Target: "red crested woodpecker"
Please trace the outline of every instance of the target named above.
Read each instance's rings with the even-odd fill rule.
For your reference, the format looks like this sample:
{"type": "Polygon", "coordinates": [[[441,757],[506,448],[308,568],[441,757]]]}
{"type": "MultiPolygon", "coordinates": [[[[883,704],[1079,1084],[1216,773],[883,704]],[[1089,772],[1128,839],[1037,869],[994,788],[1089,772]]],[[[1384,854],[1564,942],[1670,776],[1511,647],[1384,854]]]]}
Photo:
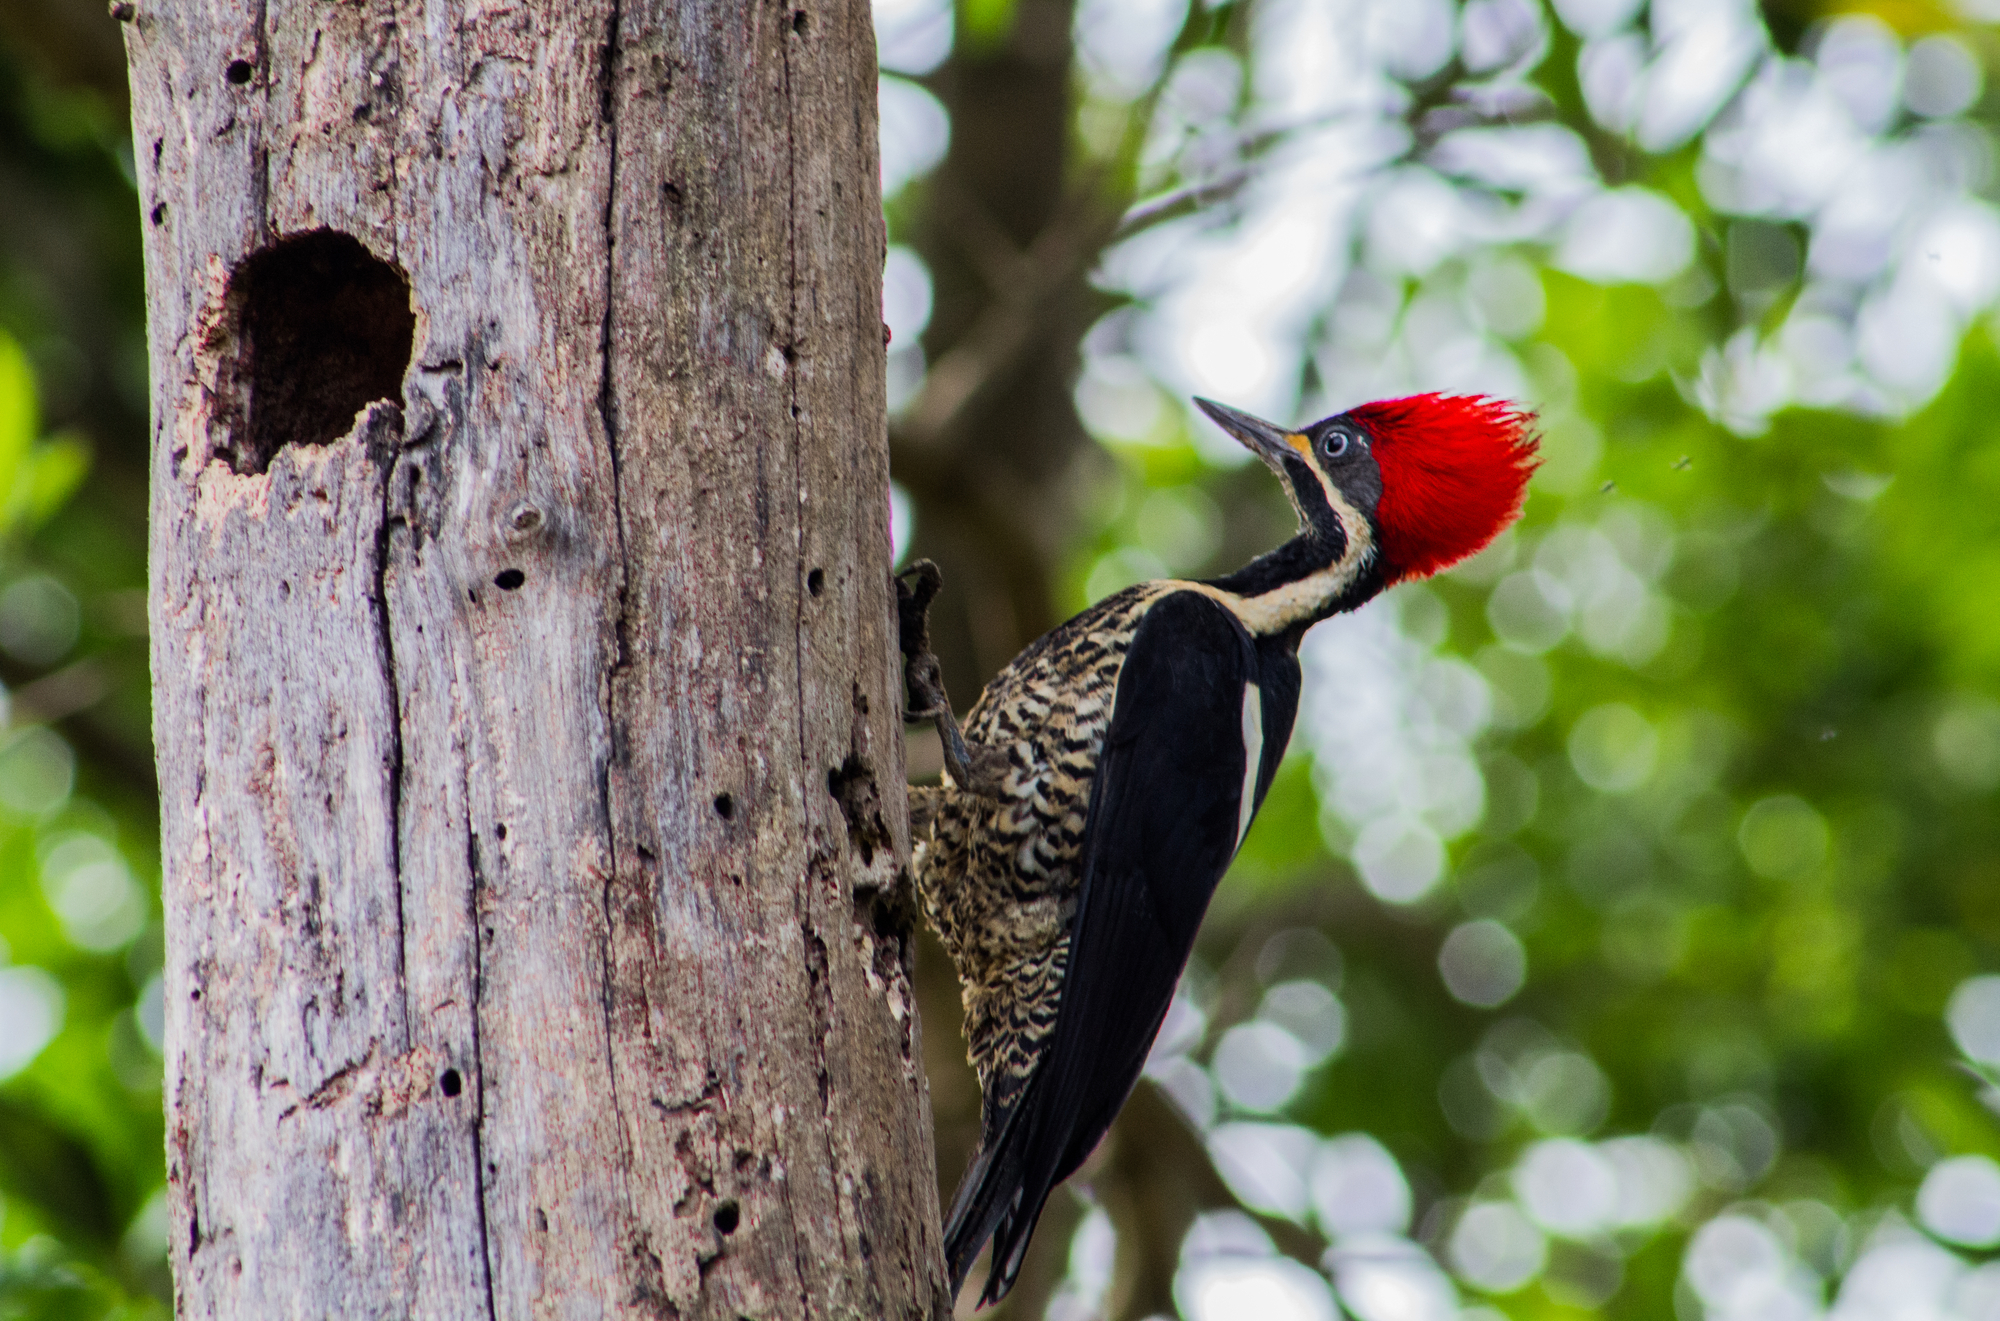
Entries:
{"type": "Polygon", "coordinates": [[[1424,395],[1363,405],[1294,432],[1205,399],[1198,406],[1276,472],[1300,518],[1297,536],[1233,573],[1207,581],[1151,581],[1112,595],[1028,646],[986,688],[959,731],[924,639],[923,610],[938,581],[927,564],[902,599],[912,718],[936,718],[947,750],[944,784],[912,791],[914,870],[924,910],[958,966],[972,1059],[983,1087],[982,1145],[960,1185],[945,1225],[947,1263],[955,1293],[988,1239],[995,1248],[981,1303],[997,1302],[1010,1289],[1047,1196],[1090,1155],[1137,1082],[1213,892],[1248,831],[1289,741],[1301,689],[1297,645],[1311,624],[1361,605],[1395,582],[1430,575],[1480,550],[1519,515],[1537,458],[1532,414],[1486,397],[1424,395]]]}

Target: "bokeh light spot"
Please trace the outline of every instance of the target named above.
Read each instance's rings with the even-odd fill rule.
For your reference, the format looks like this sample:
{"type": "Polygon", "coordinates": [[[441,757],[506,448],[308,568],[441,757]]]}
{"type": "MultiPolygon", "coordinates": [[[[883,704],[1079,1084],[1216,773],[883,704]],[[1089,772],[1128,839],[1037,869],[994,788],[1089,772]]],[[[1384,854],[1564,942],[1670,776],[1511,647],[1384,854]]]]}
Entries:
{"type": "Polygon", "coordinates": [[[2000,975],[1984,975],[1964,981],[1953,993],[1947,1006],[1946,1019],[1952,1035],[1961,1050],[1971,1059],[1985,1064],[2000,1065],[2000,975]]]}
{"type": "Polygon", "coordinates": [[[1226,1211],[1198,1215],[1181,1247],[1181,1264],[1173,1284],[1175,1305],[1186,1321],[1235,1321],[1248,1317],[1278,1321],[1336,1321],[1337,1309],[1325,1278],[1297,1262],[1276,1257],[1269,1237],[1247,1215],[1226,1211]]]}
{"type": "Polygon", "coordinates": [[[1652,726],[1639,712],[1622,703],[1608,703],[1589,710],[1574,724],[1567,744],[1571,763],[1581,781],[1602,793],[1623,794],[1638,789],[1654,772],[1659,740],[1652,726]]]}
{"type": "Polygon", "coordinates": [[[1345,1009],[1336,995],[1321,982],[1300,979],[1277,983],[1266,991],[1257,1011],[1257,1018],[1281,1026],[1301,1045],[1307,1067],[1315,1066],[1339,1052],[1345,1043],[1347,1034],[1347,1017],[1345,1009]]]}
{"type": "Polygon", "coordinates": [[[0,649],[24,664],[43,668],[60,660],[74,646],[80,629],[81,611],[75,596],[61,583],[47,575],[34,574],[0,589],[0,649]]]}
{"type": "Polygon", "coordinates": [[[908,554],[915,529],[915,509],[908,491],[897,482],[891,481],[889,495],[890,517],[890,532],[892,547],[892,563],[899,568],[908,554]]]}
{"type": "Polygon", "coordinates": [[[1407,1229],[1412,1211],[1412,1192],[1397,1160],[1373,1136],[1354,1132],[1328,1139],[1321,1147],[1312,1164],[1309,1179],[1312,1207],[1321,1229],[1337,1238],[1370,1233],[1400,1233],[1407,1229]]]}
{"type": "Polygon", "coordinates": [[[1217,1043],[1213,1058],[1214,1077],[1224,1097],[1241,1110],[1260,1113],[1278,1110],[1295,1095],[1304,1078],[1309,1054],[1301,1043],[1287,1031],[1271,1022],[1253,1021],[1230,1028],[1217,1043]]]}
{"type": "Polygon", "coordinates": [[[1151,441],[1159,435],[1170,413],[1156,382],[1135,359],[1122,355],[1101,355],[1088,358],[1075,390],[1075,402],[1085,425],[1097,436],[1130,444],[1151,441]]]}
{"type": "Polygon", "coordinates": [[[1307,1176],[1321,1141],[1311,1130],[1292,1125],[1244,1122],[1218,1124],[1207,1136],[1207,1147],[1218,1172],[1242,1205],[1252,1210],[1301,1221],[1308,1206],[1307,1176]]]}
{"type": "Polygon", "coordinates": [[[1542,1232],[1512,1202],[1476,1202],[1460,1216],[1451,1233],[1448,1251],[1454,1270],[1468,1283],[1491,1294],[1513,1293],[1540,1275],[1547,1263],[1547,1242],[1542,1232]]]}
{"type": "Polygon", "coordinates": [[[1829,832],[1823,816],[1795,795],[1778,795],[1758,801],[1745,814],[1737,837],[1746,861],[1757,874],[1773,879],[1790,880],[1809,875],[1825,862],[1829,848],[1829,832]]]}
{"type": "Polygon", "coordinates": [[[1419,1246],[1395,1235],[1360,1235],[1336,1244],[1325,1256],[1334,1272],[1341,1301],[1357,1321],[1456,1321],[1457,1299],[1450,1282],[1419,1246]]]}
{"type": "Polygon", "coordinates": [[[1694,229],[1684,213],[1667,198],[1643,187],[1631,186],[1601,192],[1576,209],[1566,228],[1554,263],[1564,270],[1599,283],[1663,283],[1687,267],[1694,253],[1694,229]]]}
{"type": "Polygon", "coordinates": [[[1351,855],[1365,886],[1376,898],[1392,904],[1411,904],[1431,893],[1444,873],[1444,849],[1436,833],[1422,824],[1385,817],[1369,823],[1358,837],[1351,855]]]}
{"type": "Polygon", "coordinates": [[[1686,1279],[1700,1300],[1728,1317],[1769,1315],[1764,1309],[1784,1298],[1786,1279],[1796,1268],[1782,1242],[1768,1226],[1745,1215],[1727,1214],[1712,1219],[1698,1229],[1689,1243],[1682,1266],[1686,1279]]]}
{"type": "Polygon", "coordinates": [[[36,966],[0,967],[0,1081],[11,1077],[29,1065],[54,1036],[63,1022],[65,998],[61,987],[51,975],[36,966]]]}
{"type": "Polygon", "coordinates": [[[933,289],[929,270],[915,251],[901,244],[890,247],[884,262],[883,283],[883,301],[884,319],[892,333],[891,350],[914,345],[928,324],[933,306],[933,289]]]}
{"type": "Polygon", "coordinates": [[[1556,578],[1540,570],[1526,570],[1510,574],[1496,585],[1487,602],[1487,617],[1496,637],[1505,645],[1522,653],[1540,654],[1554,647],[1568,633],[1571,600],[1567,591],[1556,578]]]}
{"type": "Polygon", "coordinates": [[[902,78],[884,75],[879,81],[881,179],[884,198],[892,196],[909,182],[927,172],[943,159],[950,142],[950,117],[936,98],[917,84],[902,78]]]}
{"type": "Polygon", "coordinates": [[[1520,941],[1505,925],[1491,919],[1479,919],[1456,926],[1442,943],[1438,958],[1439,971],[1452,997],[1474,1007],[1493,1008],[1512,998],[1522,987],[1527,973],[1526,953],[1520,941]]]}
{"type": "Polygon", "coordinates": [[[1956,700],[1939,715],[1932,729],[1932,749],[1939,766],[1950,780],[1963,789],[1981,793],[2000,785],[2000,706],[1984,698],[1965,696],[1956,700]]]}
{"type": "Polygon", "coordinates": [[[1620,1228],[1642,1228],[1660,1224],[1678,1215],[1695,1190],[1694,1172],[1688,1157],[1674,1144],[1649,1134],[1608,1139],[1598,1145],[1597,1150],[1609,1164],[1616,1177],[1618,1193],[1613,1223],[1620,1228]]]}
{"type": "Polygon", "coordinates": [[[1547,1231],[1573,1238],[1585,1238],[1609,1226],[1614,1221],[1618,1205],[1618,1181],[1612,1164],[1591,1145],[1574,1139],[1549,1139],[1531,1145],[1513,1171],[1512,1186],[1528,1216],[1547,1231]]]}
{"type": "Polygon", "coordinates": [[[885,70],[910,75],[927,74],[944,61],[952,47],[954,34],[953,7],[949,0],[872,0],[871,7],[877,41],[879,65],[885,70]]]}
{"type": "Polygon", "coordinates": [[[67,801],[74,785],[75,758],[68,744],[46,728],[32,727],[19,731],[0,746],[0,804],[23,816],[34,817],[49,813],[67,801]]]}
{"type": "Polygon", "coordinates": [[[1948,1241],[1971,1247],[1985,1248],[2000,1243],[2000,1166],[1985,1155],[1965,1155],[1938,1162],[1926,1175],[1915,1200],[1918,1217],[1928,1230],[1948,1241]]]}
{"type": "Polygon", "coordinates": [[[97,835],[78,832],[60,838],[47,851],[40,868],[44,894],[63,926],[65,935],[75,946],[97,952],[120,948],[140,932],[148,915],[147,898],[114,846],[97,835]]]}
{"type": "Polygon", "coordinates": [[[1913,42],[1908,53],[1902,92],[1905,103],[1915,114],[1933,118],[1945,118],[1962,113],[1977,101],[1983,88],[1983,73],[1978,57],[1958,38],[1945,34],[1934,34],[1913,42]]]}

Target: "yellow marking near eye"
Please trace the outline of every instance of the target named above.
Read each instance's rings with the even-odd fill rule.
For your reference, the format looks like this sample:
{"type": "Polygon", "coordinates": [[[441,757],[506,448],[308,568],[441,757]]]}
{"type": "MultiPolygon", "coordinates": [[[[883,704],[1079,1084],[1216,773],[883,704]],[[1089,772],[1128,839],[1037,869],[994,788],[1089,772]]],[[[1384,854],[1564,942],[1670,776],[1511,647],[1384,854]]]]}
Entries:
{"type": "Polygon", "coordinates": [[[1309,439],[1303,433],[1290,433],[1285,436],[1286,443],[1297,452],[1303,456],[1309,457],[1311,448],[1309,439]]]}

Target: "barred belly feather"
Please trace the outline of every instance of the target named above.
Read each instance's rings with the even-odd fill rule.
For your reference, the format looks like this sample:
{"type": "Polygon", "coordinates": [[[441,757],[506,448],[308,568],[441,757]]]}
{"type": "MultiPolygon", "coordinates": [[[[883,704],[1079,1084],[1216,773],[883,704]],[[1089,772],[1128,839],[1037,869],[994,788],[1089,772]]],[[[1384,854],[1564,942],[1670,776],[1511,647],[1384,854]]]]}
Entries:
{"type": "Polygon", "coordinates": [[[1079,862],[1095,767],[1112,717],[1118,676],[1131,639],[1148,607],[1173,586],[1150,582],[1114,595],[1055,630],[1020,655],[988,685],[964,722],[967,741],[1005,751],[1006,769],[998,798],[966,793],[950,782],[913,794],[914,873],[927,916],[956,964],[961,983],[970,1059],[982,1083],[988,1131],[1019,1095],[1056,1020],[1080,882],[1079,862]]]}

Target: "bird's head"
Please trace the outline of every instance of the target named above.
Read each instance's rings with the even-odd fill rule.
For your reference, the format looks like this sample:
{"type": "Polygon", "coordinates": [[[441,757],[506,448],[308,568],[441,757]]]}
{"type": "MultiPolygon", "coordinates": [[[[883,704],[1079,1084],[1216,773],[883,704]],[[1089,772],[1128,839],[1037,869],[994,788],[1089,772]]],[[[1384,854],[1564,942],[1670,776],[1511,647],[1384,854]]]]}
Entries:
{"type": "Polygon", "coordinates": [[[1481,550],[1520,514],[1529,478],[1539,463],[1533,413],[1487,397],[1428,394],[1364,404],[1294,432],[1207,399],[1194,400],[1210,417],[1278,473],[1299,515],[1303,530],[1343,548],[1362,532],[1348,521],[1365,520],[1386,584],[1431,575],[1481,550]]]}

